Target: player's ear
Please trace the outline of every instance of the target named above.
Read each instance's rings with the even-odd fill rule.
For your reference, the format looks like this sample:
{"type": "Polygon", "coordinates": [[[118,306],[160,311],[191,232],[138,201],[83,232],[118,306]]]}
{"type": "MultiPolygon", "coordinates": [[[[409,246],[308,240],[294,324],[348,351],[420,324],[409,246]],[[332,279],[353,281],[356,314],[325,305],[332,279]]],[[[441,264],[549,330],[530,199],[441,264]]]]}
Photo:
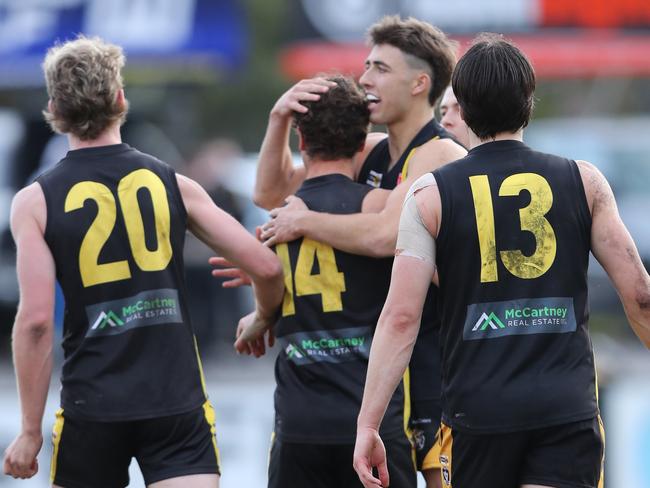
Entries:
{"type": "Polygon", "coordinates": [[[431,78],[428,74],[424,72],[420,72],[414,80],[412,92],[413,95],[418,95],[424,92],[424,93],[428,94],[431,84],[431,78]]]}
{"type": "Polygon", "coordinates": [[[116,98],[116,102],[118,106],[122,107],[126,104],[126,100],[124,91],[125,90],[121,89],[117,91],[116,98]]]}
{"type": "Polygon", "coordinates": [[[296,132],[298,136],[299,151],[301,151],[301,152],[306,150],[306,145],[305,147],[304,139],[302,135],[300,130],[297,127],[296,132]]]}

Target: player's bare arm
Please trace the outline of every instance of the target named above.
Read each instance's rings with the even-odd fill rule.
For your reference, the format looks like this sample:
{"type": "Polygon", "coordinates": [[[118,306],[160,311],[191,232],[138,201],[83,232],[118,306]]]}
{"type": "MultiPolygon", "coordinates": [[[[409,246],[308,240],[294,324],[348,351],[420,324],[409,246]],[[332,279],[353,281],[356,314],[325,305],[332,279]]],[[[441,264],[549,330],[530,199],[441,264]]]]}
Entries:
{"type": "Polygon", "coordinates": [[[592,165],[585,161],[577,161],[579,167],[592,217],[591,238],[592,252],[608,274],[621,298],[627,317],[634,331],[645,345],[650,349],[650,277],[644,267],[635,244],[620,217],[612,190],[604,176],[592,165]]]}
{"type": "Polygon", "coordinates": [[[12,339],[13,356],[20,398],[22,419],[21,432],[5,451],[4,473],[17,478],[30,478],[38,471],[37,455],[42,445],[42,421],[52,370],[53,320],[55,273],[54,261],[43,237],[46,220],[46,204],[40,185],[32,184],[19,192],[14,198],[11,211],[11,229],[17,248],[17,271],[20,294],[20,301],[14,324],[12,339]]]}
{"type": "Polygon", "coordinates": [[[314,78],[299,81],[279,98],[270,113],[267,128],[260,152],[253,198],[256,205],[268,209],[281,205],[285,197],[295,192],[305,178],[305,166],[294,167],[289,140],[293,112],[305,113],[308,109],[301,103],[307,101],[315,101],[320,98],[320,94],[326,92],[333,83],[323,78],[314,78]]]}
{"type": "Polygon", "coordinates": [[[419,328],[423,304],[434,272],[434,265],[413,257],[397,256],[394,262],[390,289],[376,329],[371,348],[363,400],[358,419],[357,430],[357,438],[354,455],[354,466],[365,488],[389,485],[385,451],[378,433],[382,418],[392,395],[400,381],[409,362],[419,328]],[[378,467],[379,479],[373,476],[371,467],[378,467]]]}
{"type": "MultiPolygon", "coordinates": [[[[255,204],[268,210],[283,205],[285,198],[294,193],[304,180],[306,175],[305,167],[301,165],[294,166],[292,154],[289,142],[293,112],[304,113],[308,110],[301,102],[318,100],[321,94],[327,91],[334,83],[324,78],[313,78],[300,81],[292,87],[279,98],[270,113],[267,128],[260,152],[253,198],[255,204]]],[[[378,142],[387,136],[382,133],[370,133],[362,150],[357,153],[353,159],[355,176],[359,172],[367,155],[378,142]]]]}
{"type": "Polygon", "coordinates": [[[450,140],[433,140],[420,147],[410,160],[407,178],[396,187],[390,194],[383,209],[379,212],[347,215],[335,215],[320,213],[299,209],[294,205],[272,210],[272,221],[263,226],[261,237],[268,246],[292,240],[303,235],[348,252],[376,257],[392,256],[395,248],[398,224],[404,198],[411,184],[423,174],[430,172],[447,163],[463,157],[466,153],[462,147],[450,140]]]}
{"type": "Polygon", "coordinates": [[[191,179],[177,174],[179,186],[188,215],[188,229],[211,248],[230,262],[243,269],[251,279],[256,299],[258,317],[271,325],[275,317],[275,313],[282,300],[284,289],[282,269],[279,259],[271,250],[265,248],[230,215],[216,206],[202,187],[191,179]]]}

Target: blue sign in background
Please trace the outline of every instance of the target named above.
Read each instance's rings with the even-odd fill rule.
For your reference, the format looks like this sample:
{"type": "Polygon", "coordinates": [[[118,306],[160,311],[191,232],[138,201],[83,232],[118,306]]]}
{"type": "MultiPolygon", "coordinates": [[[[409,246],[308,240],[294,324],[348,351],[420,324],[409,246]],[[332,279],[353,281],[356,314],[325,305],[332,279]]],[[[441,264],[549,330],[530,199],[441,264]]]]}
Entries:
{"type": "Polygon", "coordinates": [[[34,0],[27,2],[16,0],[0,0],[0,86],[21,86],[41,83],[40,65],[47,48],[56,42],[74,38],[77,34],[96,35],[123,46],[131,66],[145,60],[148,64],[195,63],[206,64],[220,70],[233,71],[243,64],[248,48],[248,36],[245,13],[241,3],[235,0],[34,0]]]}

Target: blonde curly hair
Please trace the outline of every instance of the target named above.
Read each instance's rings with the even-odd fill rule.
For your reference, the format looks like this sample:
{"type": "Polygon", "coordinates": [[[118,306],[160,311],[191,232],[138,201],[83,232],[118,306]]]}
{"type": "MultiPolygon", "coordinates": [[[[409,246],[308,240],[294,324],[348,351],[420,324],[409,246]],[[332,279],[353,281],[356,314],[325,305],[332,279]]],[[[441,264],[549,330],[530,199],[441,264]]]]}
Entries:
{"type": "Polygon", "coordinates": [[[121,71],[125,63],[125,57],[121,47],[108,43],[97,37],[90,38],[80,35],[77,39],[53,46],[48,51],[42,66],[44,71],[47,90],[51,103],[43,113],[45,119],[54,131],[61,134],[72,134],[83,140],[91,140],[96,138],[117,120],[122,125],[128,110],[127,100],[118,100],[118,93],[124,87],[121,71]]]}

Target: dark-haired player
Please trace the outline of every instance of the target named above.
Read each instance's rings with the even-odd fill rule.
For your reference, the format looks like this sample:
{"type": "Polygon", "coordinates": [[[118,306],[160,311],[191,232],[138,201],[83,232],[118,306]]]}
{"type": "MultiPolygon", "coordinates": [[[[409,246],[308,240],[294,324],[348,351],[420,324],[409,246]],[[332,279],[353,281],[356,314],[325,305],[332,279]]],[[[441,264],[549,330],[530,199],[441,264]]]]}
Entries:
{"type": "MultiPolygon", "coordinates": [[[[372,48],[366,61],[366,69],[360,80],[368,98],[371,123],[386,126],[388,134],[370,133],[363,149],[353,159],[354,178],[360,183],[392,191],[384,208],[377,213],[341,215],[306,210],[298,199],[292,198],[287,206],[272,211],[273,220],[265,225],[262,237],[270,244],[287,241],[302,236],[328,243],[336,248],[365,256],[386,257],[394,255],[399,216],[404,197],[411,183],[424,173],[465,155],[465,151],[434,118],[434,106],[449,83],[455,60],[455,45],[441,31],[427,23],[411,18],[404,19],[390,15],[370,27],[368,37],[372,48]]],[[[435,444],[440,415],[440,367],[434,292],[433,287],[422,320],[422,326],[409,370],[411,419],[418,464],[428,481],[429,488],[437,487],[439,459],[435,444]]],[[[279,99],[271,112],[258,168],[255,195],[256,202],[268,209],[282,205],[285,198],[296,190],[305,176],[305,167],[293,167],[288,140],[291,111],[303,112],[307,109],[302,102],[314,100],[328,88],[328,83],[320,78],[299,82],[279,99]]],[[[390,277],[391,262],[387,260],[383,272],[390,277]]]]}
{"type": "MultiPolygon", "coordinates": [[[[351,462],[354,445],[356,419],[361,400],[369,350],[374,330],[388,287],[382,260],[347,253],[320,241],[302,237],[289,242],[277,244],[275,250],[284,265],[286,290],[280,318],[274,330],[281,347],[276,364],[275,427],[269,467],[269,487],[274,488],[331,488],[360,486],[351,462]]],[[[369,122],[369,113],[364,94],[351,79],[339,77],[329,78],[333,86],[316,101],[307,102],[308,112],[293,114],[307,176],[296,192],[312,211],[341,214],[376,211],[383,207],[388,192],[353,182],[353,156],[365,143],[369,122]]],[[[416,487],[416,472],[411,456],[411,447],[404,431],[404,396],[401,387],[388,404],[383,430],[394,487],[416,487]]],[[[258,339],[263,330],[252,323],[243,329],[237,344],[244,350],[246,338],[258,339]]]]}
{"type": "Polygon", "coordinates": [[[536,152],[521,141],[532,111],[536,74],[523,52],[498,35],[480,36],[455,67],[452,84],[470,133],[470,154],[419,179],[408,194],[402,215],[390,291],[375,334],[357,434],[354,465],[365,487],[388,485],[378,428],[386,404],[407,365],[424,298],[436,270],[440,288],[443,383],[443,425],[441,431],[442,485],[457,488],[594,488],[601,486],[604,442],[599,414],[593,353],[588,331],[587,267],[590,250],[607,271],[622,300],[632,328],[646,346],[650,346],[650,278],[642,264],[635,245],[620,218],[611,189],[599,171],[589,163],[536,152]],[[378,466],[379,479],[372,476],[371,467],[378,466]]]}

